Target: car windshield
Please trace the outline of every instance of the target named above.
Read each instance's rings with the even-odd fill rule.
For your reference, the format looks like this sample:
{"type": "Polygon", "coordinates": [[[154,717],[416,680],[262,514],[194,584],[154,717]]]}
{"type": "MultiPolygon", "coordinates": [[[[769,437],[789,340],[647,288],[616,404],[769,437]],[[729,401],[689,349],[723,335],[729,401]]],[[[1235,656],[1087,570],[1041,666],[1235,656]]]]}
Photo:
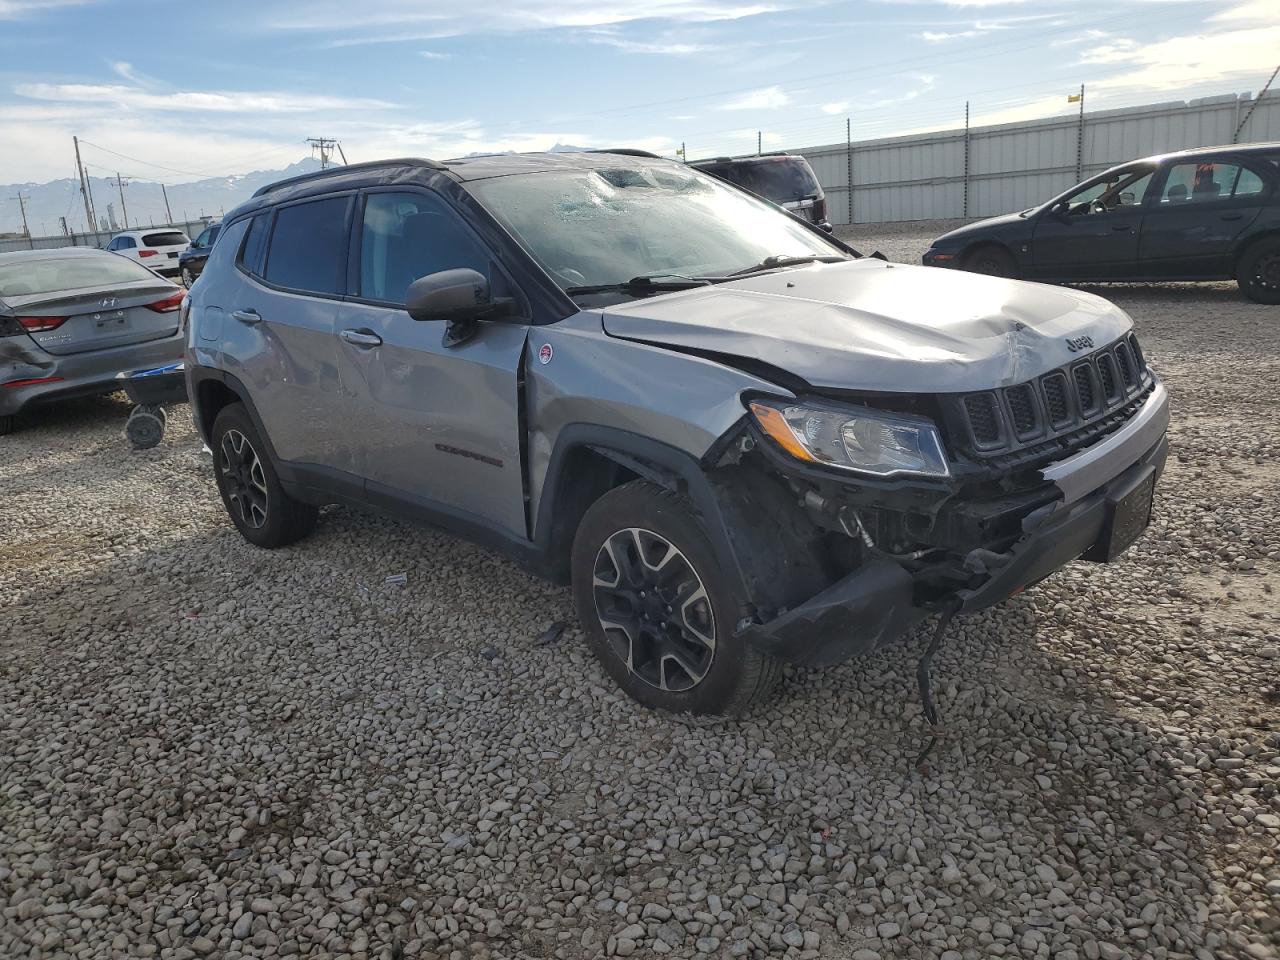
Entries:
{"type": "Polygon", "coordinates": [[[762,197],[780,203],[818,196],[822,189],[804,158],[776,157],[725,165],[714,169],[717,174],[762,197]]]}
{"type": "Polygon", "coordinates": [[[0,298],[36,295],[116,284],[123,284],[147,280],[159,282],[153,273],[141,265],[125,257],[105,253],[100,256],[79,256],[33,260],[27,259],[11,264],[0,264],[0,298]]]}
{"type": "Polygon", "coordinates": [[[771,257],[839,257],[847,254],[773,207],[686,167],[641,166],[630,168],[571,169],[500,177],[468,183],[468,188],[563,288],[624,283],[635,277],[719,277],[751,267],[771,257]]]}

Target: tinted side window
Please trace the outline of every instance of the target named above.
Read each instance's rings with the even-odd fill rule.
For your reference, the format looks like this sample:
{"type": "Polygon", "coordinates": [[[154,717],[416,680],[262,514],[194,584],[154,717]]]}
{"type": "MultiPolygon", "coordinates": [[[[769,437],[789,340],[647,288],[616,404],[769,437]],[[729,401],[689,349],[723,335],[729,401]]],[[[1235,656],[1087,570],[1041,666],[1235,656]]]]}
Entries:
{"type": "Polygon", "coordinates": [[[136,243],[133,237],[120,237],[118,240],[118,249],[132,249],[136,247],[136,243]]]}
{"type": "Polygon", "coordinates": [[[211,245],[213,237],[213,228],[208,228],[200,233],[193,245],[196,247],[206,247],[211,245]]]}
{"type": "Polygon", "coordinates": [[[451,209],[440,198],[418,193],[373,193],[366,196],[361,235],[360,297],[395,303],[404,303],[407,289],[414,280],[434,272],[461,267],[474,269],[489,277],[489,255],[462,225],[451,209]]]}
{"type": "Polygon", "coordinates": [[[1262,192],[1263,184],[1257,175],[1234,164],[1211,161],[1174,164],[1170,169],[1160,201],[1162,205],[1189,202],[1202,202],[1262,192]]]}
{"type": "Polygon", "coordinates": [[[265,257],[267,234],[270,222],[270,213],[266,212],[253,217],[240,259],[242,266],[249,272],[260,278],[263,274],[263,265],[265,257]]]}
{"type": "Polygon", "coordinates": [[[338,294],[345,290],[348,230],[346,216],[350,198],[335,197],[278,208],[268,250],[265,278],[270,283],[296,290],[324,294],[338,294]]]}

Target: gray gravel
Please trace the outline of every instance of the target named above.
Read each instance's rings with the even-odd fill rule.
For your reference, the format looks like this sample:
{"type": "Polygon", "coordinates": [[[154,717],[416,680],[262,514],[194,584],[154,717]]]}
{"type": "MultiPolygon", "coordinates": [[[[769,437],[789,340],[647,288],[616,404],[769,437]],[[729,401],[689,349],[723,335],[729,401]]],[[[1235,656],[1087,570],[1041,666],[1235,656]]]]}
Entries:
{"type": "MultiPolygon", "coordinates": [[[[1129,311],[1175,399],[1174,450],[1149,536],[1111,567],[1078,564],[1000,608],[960,624],[935,664],[946,734],[927,777],[910,767],[924,733],[912,677],[923,633],[901,648],[825,671],[794,671],[777,703],[744,721],[694,720],[646,712],[618,694],[586,652],[566,591],[535,581],[486,551],[429,532],[343,510],[328,510],[312,540],[272,554],[245,545],[226,521],[185,409],[174,409],[163,445],[137,454],[123,443],[124,400],[85,401],[49,412],[0,445],[0,957],[668,957],[1161,958],[1275,957],[1280,940],[1280,625],[1274,591],[1280,582],[1280,309],[1249,304],[1228,284],[1103,289],[1129,311]]],[[[933,231],[926,225],[858,237],[861,246],[915,261],[933,231]]]]}

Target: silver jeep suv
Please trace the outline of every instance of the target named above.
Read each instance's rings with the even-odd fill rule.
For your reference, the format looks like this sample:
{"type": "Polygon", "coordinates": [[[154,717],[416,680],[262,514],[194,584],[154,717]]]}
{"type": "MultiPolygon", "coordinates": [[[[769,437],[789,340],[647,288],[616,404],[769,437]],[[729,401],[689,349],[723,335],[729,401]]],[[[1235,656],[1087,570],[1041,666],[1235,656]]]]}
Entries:
{"type": "Polygon", "coordinates": [[[233,523],[250,543],[277,548],[307,535],[322,504],[343,503],[421,520],[484,543],[572,590],[580,619],[602,666],[639,702],[673,711],[738,712],[771,689],[784,661],[826,665],[891,644],[931,612],[969,613],[1002,601],[1076,558],[1109,562],[1143,532],[1166,455],[1167,392],[1147,366],[1124,312],[1083,292],[865,258],[813,226],[697,170],[634,151],[470,157],[453,161],[395,160],[337,168],[267,186],[231,214],[188,301],[187,372],[197,426],[213,451],[215,479],[233,523]]]}

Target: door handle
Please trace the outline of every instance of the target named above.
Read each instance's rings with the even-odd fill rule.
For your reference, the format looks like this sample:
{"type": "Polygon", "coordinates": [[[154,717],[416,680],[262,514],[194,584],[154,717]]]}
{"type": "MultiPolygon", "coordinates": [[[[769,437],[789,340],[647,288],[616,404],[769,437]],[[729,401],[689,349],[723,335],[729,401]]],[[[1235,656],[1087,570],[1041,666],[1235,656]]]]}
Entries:
{"type": "Polygon", "coordinates": [[[1120,232],[1125,231],[1130,232],[1134,231],[1132,227],[1127,225],[1112,225],[1112,231],[1120,232]]]}
{"type": "Polygon", "coordinates": [[[363,347],[374,347],[382,344],[382,337],[366,329],[346,329],[340,332],[340,337],[346,342],[353,345],[363,347]]]}
{"type": "Polygon", "coordinates": [[[247,325],[255,325],[261,322],[263,318],[256,310],[250,309],[232,311],[231,315],[235,319],[247,325]]]}
{"type": "Polygon", "coordinates": [[[1243,213],[1235,213],[1233,214],[1225,214],[1221,216],[1221,219],[1225,221],[1230,221],[1239,220],[1243,218],[1243,213]]]}

